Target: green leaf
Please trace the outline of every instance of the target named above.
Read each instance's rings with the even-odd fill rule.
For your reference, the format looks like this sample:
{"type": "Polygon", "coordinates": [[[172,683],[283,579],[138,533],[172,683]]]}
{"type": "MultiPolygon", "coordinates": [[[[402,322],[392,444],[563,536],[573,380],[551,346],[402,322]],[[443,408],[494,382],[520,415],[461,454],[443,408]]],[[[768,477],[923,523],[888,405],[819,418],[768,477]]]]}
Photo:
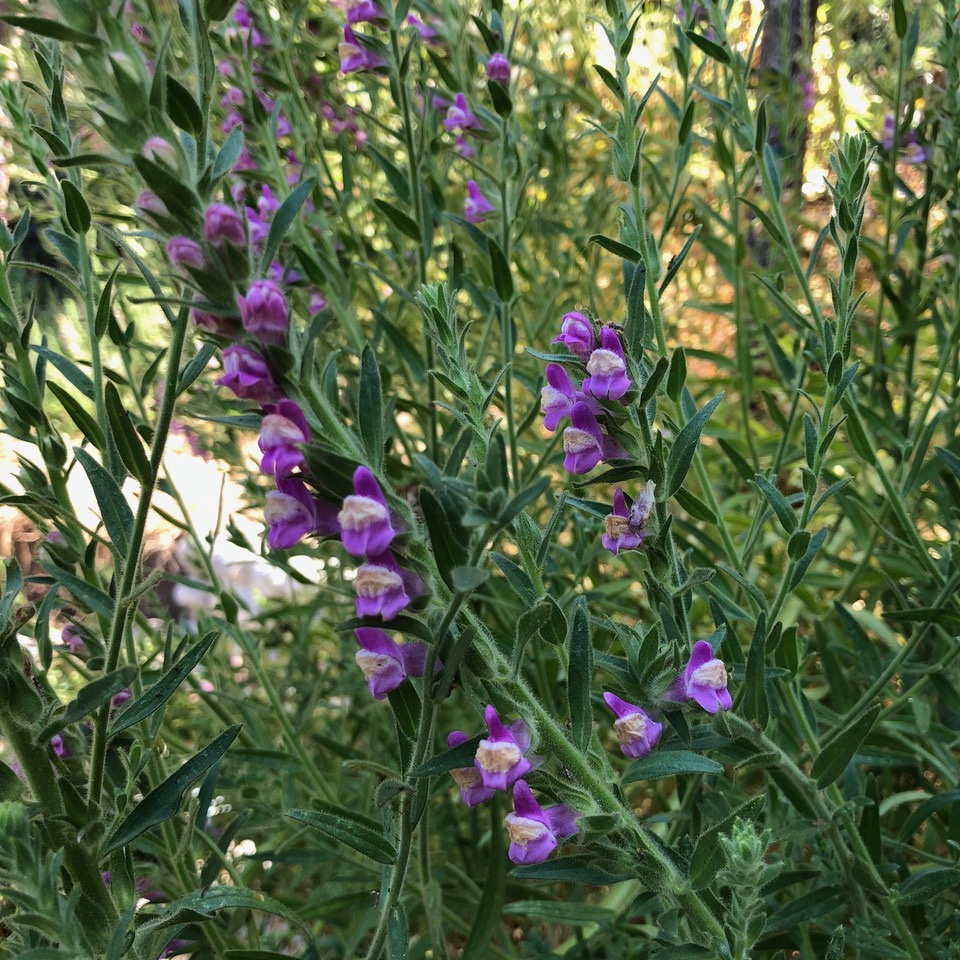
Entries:
{"type": "Polygon", "coordinates": [[[68,43],[91,46],[101,46],[101,40],[94,35],[73,28],[63,23],[35,16],[25,16],[5,15],[0,16],[0,20],[12,26],[33,34],[68,43]]]}
{"type": "Polygon", "coordinates": [[[594,243],[630,262],[637,264],[642,263],[642,256],[640,252],[627,245],[600,234],[594,234],[588,240],[594,243]]]}
{"type": "Polygon", "coordinates": [[[723,767],[715,761],[700,754],[684,750],[663,750],[651,754],[631,764],[625,771],[620,782],[626,784],[654,779],[692,774],[718,774],[723,772],[723,767]]]}
{"type": "Polygon", "coordinates": [[[682,429],[671,447],[665,470],[665,496],[672,497],[681,485],[697,451],[702,431],[711,414],[723,397],[722,393],[709,401],[682,429]]]}
{"type": "Polygon", "coordinates": [[[283,202],[274,215],[271,224],[261,261],[261,267],[264,272],[273,262],[282,241],[286,235],[306,200],[314,188],[315,180],[311,177],[299,185],[283,202]]]}
{"type": "Polygon", "coordinates": [[[453,568],[463,565],[466,560],[466,544],[454,534],[450,519],[439,498],[428,488],[420,488],[420,505],[424,515],[438,569],[444,580],[450,588],[454,590],[451,572],[453,568]]]}
{"type": "Polygon", "coordinates": [[[482,895],[460,960],[489,960],[490,946],[500,925],[500,910],[505,891],[505,874],[508,866],[505,832],[502,828],[500,805],[495,801],[490,804],[490,837],[487,855],[487,873],[482,888],[482,895]]]}
{"type": "Polygon", "coordinates": [[[782,234],[770,216],[764,211],[753,201],[743,196],[736,197],[740,202],[749,207],[760,220],[774,242],[778,245],[784,245],[784,239],[782,234]]]}
{"type": "Polygon", "coordinates": [[[197,102],[189,90],[169,74],[166,78],[166,104],[167,114],[177,127],[192,135],[197,135],[203,128],[203,115],[197,102]]]}
{"type": "Polygon", "coordinates": [[[203,342],[198,351],[178,373],[177,388],[178,395],[187,390],[205,370],[211,358],[216,352],[217,348],[216,344],[209,342],[203,342]]]}
{"type": "Polygon", "coordinates": [[[772,507],[781,525],[788,534],[792,534],[797,529],[798,523],[795,512],[783,494],[764,476],[757,474],[752,478],[772,507]]]}
{"type": "Polygon", "coordinates": [[[373,349],[369,344],[364,346],[361,361],[358,406],[358,416],[360,433],[372,468],[377,472],[382,467],[384,447],[383,397],[379,366],[373,349]]]}
{"type": "Polygon", "coordinates": [[[115,278],[121,264],[118,262],[103,288],[97,309],[95,321],[95,335],[98,340],[102,338],[107,329],[111,308],[113,287],[115,278]]]}
{"type": "Polygon", "coordinates": [[[487,570],[481,568],[468,566],[457,566],[451,572],[451,578],[455,591],[462,594],[468,594],[473,592],[489,579],[489,574],[487,570]]]}
{"type": "Polygon", "coordinates": [[[827,786],[843,774],[859,746],[869,733],[873,726],[881,709],[881,705],[876,703],[863,712],[860,716],[823,746],[820,752],[813,762],[811,769],[811,776],[820,788],[827,786]]]}
{"type": "Polygon", "coordinates": [[[115,385],[108,381],[105,386],[105,403],[109,424],[122,461],[131,474],[145,486],[149,484],[151,476],[151,469],[139,435],[136,431],[115,385]]]}
{"type": "Polygon", "coordinates": [[[509,558],[495,551],[491,551],[488,556],[495,562],[522,603],[526,606],[531,606],[537,602],[537,591],[532,579],[526,571],[509,558]]]}
{"type": "Polygon", "coordinates": [[[581,594],[574,602],[569,636],[568,699],[573,743],[584,754],[587,750],[591,739],[593,718],[591,696],[594,662],[589,617],[585,599],[581,594]]]}
{"type": "Polygon", "coordinates": [[[186,226],[196,226],[200,219],[200,200],[192,188],[174,173],[159,164],[152,161],[141,154],[133,156],[133,163],[149,188],[155,193],[168,209],[172,217],[186,226]]]}
{"type": "Polygon", "coordinates": [[[526,900],[506,904],[502,910],[505,915],[524,917],[537,921],[574,926],[583,926],[593,924],[601,924],[612,921],[617,915],[613,909],[601,905],[559,900],[526,900]]]}
{"type": "Polygon", "coordinates": [[[611,92],[622,102],[625,96],[623,88],[620,83],[612,73],[601,65],[594,64],[594,69],[611,92]]]}
{"type": "Polygon", "coordinates": [[[608,858],[600,859],[590,855],[579,854],[549,860],[540,864],[521,866],[514,869],[512,873],[516,878],[526,880],[540,880],[554,882],[583,883],[594,886],[608,885],[632,878],[635,875],[625,870],[617,871],[608,858]]]}
{"type": "Polygon", "coordinates": [[[92,222],[89,207],[80,190],[69,180],[64,179],[61,183],[61,187],[64,197],[66,215],[67,221],[72,229],[79,234],[84,236],[90,228],[92,222]]]}
{"type": "Polygon", "coordinates": [[[686,31],[687,38],[702,51],[710,57],[720,63],[726,65],[730,64],[731,60],[729,53],[725,48],[708,39],[692,30],[686,31]]]}
{"type": "Polygon", "coordinates": [[[360,853],[381,864],[393,864],[396,859],[396,851],[384,834],[382,826],[376,821],[345,808],[324,804],[318,809],[311,810],[301,809],[292,809],[285,812],[286,816],[319,830],[328,836],[345,844],[360,853]]]}
{"type": "Polygon", "coordinates": [[[694,890],[702,889],[710,883],[724,862],[723,849],[720,840],[721,836],[729,834],[736,820],[754,820],[762,814],[766,800],[764,794],[756,794],[701,834],[697,839],[693,854],[690,860],[690,881],[694,890]]]}
{"type": "Polygon", "coordinates": [[[666,389],[667,394],[675,403],[679,402],[681,391],[685,383],[687,374],[686,361],[684,348],[681,344],[675,350],[670,360],[666,389]]]}
{"type": "Polygon", "coordinates": [[[222,145],[214,162],[211,175],[211,179],[214,183],[223,176],[232,171],[243,150],[244,138],[242,126],[235,126],[222,145]]]}
{"type": "Polygon", "coordinates": [[[103,522],[114,549],[118,561],[126,561],[134,526],[134,516],[120,488],[106,469],[81,447],[74,447],[73,452],[89,479],[98,504],[103,522]]]}
{"type": "Polygon", "coordinates": [[[137,926],[138,939],[150,933],[174,926],[202,921],[215,915],[219,910],[230,909],[257,910],[278,916],[302,929],[302,921],[297,914],[276,900],[249,889],[232,886],[215,886],[198,893],[190,894],[166,905],[159,916],[137,926]]]}
{"type": "Polygon", "coordinates": [[[114,610],[114,600],[101,590],[91,585],[49,560],[45,560],[43,566],[45,570],[77,599],[83,603],[93,612],[108,619],[112,617],[114,610]]]}
{"type": "Polygon", "coordinates": [[[791,590],[796,588],[802,580],[807,570],[826,538],[828,533],[828,528],[824,527],[811,536],[809,543],[802,557],[797,562],[789,585],[791,590]]]}
{"type": "Polygon", "coordinates": [[[58,399],[66,412],[74,422],[84,436],[99,450],[104,450],[105,440],[102,431],[93,416],[86,411],[72,395],[55,383],[48,381],[47,387],[58,399]]]}
{"type": "Polygon", "coordinates": [[[894,25],[897,38],[902,41],[907,32],[907,18],[903,0],[893,0],[894,25]]]}
{"type": "Polygon", "coordinates": [[[90,400],[94,400],[94,389],[92,380],[74,363],[67,358],[52,351],[44,345],[31,345],[32,349],[42,356],[61,372],[70,383],[77,388],[84,397],[90,400]]]}
{"type": "Polygon", "coordinates": [[[758,618],[752,639],[747,660],[744,692],[743,711],[747,717],[756,721],[762,729],[766,726],[768,719],[768,707],[765,678],[766,616],[761,612],[758,618]]]}
{"type": "Polygon", "coordinates": [[[151,687],[138,698],[126,704],[122,712],[117,715],[110,726],[109,734],[110,738],[147,718],[167,702],[185,678],[190,674],[219,636],[216,631],[211,631],[195,644],[151,687]]]}
{"type": "Polygon", "coordinates": [[[68,704],[63,712],[46,724],[38,736],[38,742],[45,742],[62,730],[90,714],[130,685],[137,673],[137,667],[133,665],[126,665],[95,680],[80,689],[75,699],[68,704]]]}
{"type": "MultiPolygon", "coordinates": [[[[150,828],[175,816],[180,809],[183,792],[224,755],[240,732],[242,724],[236,724],[225,731],[212,742],[184,763],[180,768],[146,796],[120,824],[103,851],[105,855],[124,847],[150,828]]],[[[172,905],[165,911],[169,915],[172,905]]]]}
{"type": "Polygon", "coordinates": [[[421,239],[421,232],[418,223],[394,205],[382,199],[378,199],[374,201],[377,207],[398,230],[409,238],[419,243],[421,239]]]}
{"type": "MultiPolygon", "coordinates": [[[[634,266],[629,276],[627,293],[626,338],[627,351],[630,356],[639,361],[643,353],[643,344],[646,334],[646,313],[644,303],[644,299],[646,279],[646,269],[645,264],[642,260],[634,266]]],[[[645,401],[641,400],[641,407],[645,401]]],[[[647,389],[644,385],[644,394],[647,389]]],[[[659,358],[665,362],[665,358],[659,358]]]]}
{"type": "Polygon", "coordinates": [[[505,303],[513,299],[514,287],[510,266],[501,248],[492,238],[488,238],[488,248],[495,289],[501,301],[505,303]]]}
{"type": "Polygon", "coordinates": [[[455,769],[472,767],[477,747],[482,739],[484,739],[484,734],[479,734],[469,740],[434,757],[424,763],[414,771],[413,776],[417,778],[439,774],[455,769]]]}
{"type": "Polygon", "coordinates": [[[898,837],[901,842],[908,841],[919,829],[926,820],[945,807],[951,806],[955,803],[960,803],[960,789],[953,789],[933,796],[921,803],[917,807],[906,819],[900,829],[898,837]]]}
{"type": "MultiPolygon", "coordinates": [[[[659,290],[660,295],[662,295],[681,267],[687,256],[692,246],[696,241],[702,229],[702,223],[697,225],[686,241],[680,252],[671,259],[668,265],[666,273],[660,285],[659,290]]],[[[693,100],[689,106],[693,107],[693,100]]]]}
{"type": "Polygon", "coordinates": [[[849,904],[849,889],[839,885],[821,885],[816,889],[786,904],[769,917],[764,928],[765,934],[789,928],[813,919],[822,927],[826,925],[826,918],[834,911],[849,904]]]}

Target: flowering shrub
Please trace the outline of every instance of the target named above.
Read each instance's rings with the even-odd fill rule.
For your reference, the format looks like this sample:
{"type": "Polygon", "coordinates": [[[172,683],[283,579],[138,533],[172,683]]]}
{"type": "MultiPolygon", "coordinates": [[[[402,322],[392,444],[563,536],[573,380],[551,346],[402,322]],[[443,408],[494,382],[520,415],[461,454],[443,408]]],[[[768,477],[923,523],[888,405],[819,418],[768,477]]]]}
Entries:
{"type": "Polygon", "coordinates": [[[30,520],[37,545],[4,564],[0,614],[0,939],[11,955],[39,957],[522,957],[954,957],[957,938],[957,776],[960,454],[957,438],[960,22],[952,0],[931,11],[895,1],[870,116],[835,116],[835,137],[808,138],[819,114],[811,43],[788,42],[792,3],[761,23],[747,5],[684,2],[669,10],[605,0],[592,35],[576,12],[415,4],[100,3],[47,0],[4,15],[12,79],[0,91],[17,174],[37,189],[0,227],[0,354],[5,434],[18,445],[0,500],[30,520]],[[238,482],[241,506],[190,511],[168,459],[176,431],[238,482]],[[287,591],[257,598],[235,568],[267,556],[287,591]],[[823,202],[805,200],[791,144],[829,172],[823,202]],[[147,530],[157,517],[178,532],[179,565],[155,563],[147,530]],[[198,590],[207,602],[185,617],[164,600],[167,584],[198,590]],[[95,518],[77,504],[77,477],[91,486],[95,518]]]}

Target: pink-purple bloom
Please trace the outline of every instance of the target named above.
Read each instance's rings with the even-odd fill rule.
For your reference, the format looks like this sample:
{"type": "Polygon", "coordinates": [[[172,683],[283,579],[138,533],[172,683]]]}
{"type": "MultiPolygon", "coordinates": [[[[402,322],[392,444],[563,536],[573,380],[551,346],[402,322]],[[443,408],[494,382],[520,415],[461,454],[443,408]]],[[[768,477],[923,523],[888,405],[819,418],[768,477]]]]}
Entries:
{"type": "Polygon", "coordinates": [[[437,31],[432,27],[425,23],[416,15],[412,13],[407,16],[407,24],[417,30],[421,39],[431,45],[436,45],[439,39],[437,31]]]}
{"type": "Polygon", "coordinates": [[[251,284],[245,297],[238,295],[237,300],[244,328],[265,344],[283,345],[286,341],[289,318],[286,302],[279,286],[271,280],[259,280],[251,284]]]}
{"type": "Polygon", "coordinates": [[[626,756],[638,759],[648,755],[654,748],[662,732],[662,724],[656,722],[638,706],[623,700],[612,693],[606,691],[603,696],[608,707],[613,711],[617,718],[614,722],[614,731],[621,746],[621,750],[626,756]]]}
{"type": "Polygon", "coordinates": [[[724,662],[713,657],[713,649],[709,641],[701,640],[694,645],[689,661],[683,673],[679,675],[667,696],[668,699],[683,700],[693,699],[705,710],[714,714],[720,709],[729,710],[732,705],[732,698],[727,688],[728,678],[724,662]]]}
{"type": "Polygon", "coordinates": [[[391,522],[388,504],[376,479],[366,466],[361,465],[356,470],[353,477],[354,493],[344,499],[342,508],[338,516],[344,548],[350,553],[356,556],[383,554],[397,534],[391,522]]]}
{"type": "Polygon", "coordinates": [[[486,64],[486,73],[489,80],[502,86],[508,86],[510,78],[510,65],[508,60],[504,54],[496,52],[489,59],[486,64]]]}
{"type": "Polygon", "coordinates": [[[349,24],[355,24],[361,22],[377,21],[386,19],[385,14],[373,0],[349,0],[346,11],[346,22],[349,24]]]}
{"type": "Polygon", "coordinates": [[[514,812],[506,815],[505,824],[510,841],[508,855],[511,861],[518,864],[536,864],[544,862],[562,840],[577,833],[577,812],[565,804],[558,804],[545,809],[539,805],[526,782],[520,779],[513,788],[514,812]]]}
{"type": "Polygon", "coordinates": [[[481,128],[481,123],[468,107],[465,94],[457,93],[454,99],[454,104],[449,107],[446,117],[442,123],[450,132],[463,131],[481,128]]]}
{"type": "Polygon", "coordinates": [[[586,362],[594,349],[595,339],[595,334],[593,325],[589,319],[580,312],[574,311],[566,313],[562,319],[561,334],[550,342],[563,344],[575,355],[586,362]]]}
{"type": "Polygon", "coordinates": [[[378,700],[384,699],[389,692],[397,688],[409,676],[423,676],[428,648],[426,644],[421,642],[396,643],[385,631],[374,628],[357,628],[354,632],[361,649],[356,654],[356,660],[364,675],[371,695],[378,700]]]}
{"type": "MultiPolygon", "coordinates": [[[[494,796],[496,789],[485,785],[481,774],[476,766],[462,767],[450,770],[451,775],[459,787],[462,800],[468,807],[472,808],[494,796]]],[[[452,731],[448,736],[447,741],[448,747],[452,749],[470,740],[467,734],[460,731],[452,731]]]]}
{"type": "Polygon", "coordinates": [[[601,331],[601,346],[590,353],[586,368],[589,375],[583,382],[583,391],[598,398],[621,399],[633,383],[626,372],[626,364],[624,352],[617,333],[610,326],[604,326],[601,331]]]}
{"type": "Polygon", "coordinates": [[[572,426],[565,428],[563,439],[563,446],[565,454],[564,465],[568,472],[579,475],[589,473],[602,460],[625,457],[625,453],[620,446],[601,430],[597,417],[585,401],[577,401],[574,405],[571,414],[572,426]]]}
{"type": "Polygon", "coordinates": [[[145,143],[143,149],[143,155],[148,159],[154,162],[160,161],[171,167],[177,167],[179,160],[178,155],[174,146],[164,138],[157,136],[149,138],[145,143]]]}
{"type": "Polygon", "coordinates": [[[316,532],[332,532],[329,520],[324,524],[324,516],[317,501],[300,477],[278,477],[276,491],[267,492],[263,518],[269,527],[268,542],[272,549],[288,549],[295,546],[305,535],[316,532]]]}
{"type": "Polygon", "coordinates": [[[360,44],[350,25],[344,27],[344,37],[338,48],[340,59],[340,70],[343,74],[364,70],[372,70],[385,65],[385,60],[377,53],[360,44]]]}
{"type": "Polygon", "coordinates": [[[219,247],[226,243],[238,248],[244,247],[246,243],[246,233],[243,220],[237,211],[225,204],[219,203],[213,203],[208,206],[204,213],[204,238],[207,242],[219,247]]]}
{"type": "Polygon", "coordinates": [[[561,418],[571,415],[576,399],[576,391],[568,373],[562,365],[555,363],[551,363],[546,366],[547,383],[541,390],[541,410],[544,415],[544,425],[547,430],[553,431],[558,425],[561,418]]]}
{"type": "Polygon", "coordinates": [[[422,593],[424,588],[422,580],[414,573],[401,568],[390,550],[384,550],[381,554],[368,555],[367,561],[357,569],[353,582],[356,598],[357,616],[380,616],[385,620],[390,620],[409,605],[412,599],[422,593]]]}
{"type": "Polygon", "coordinates": [[[488,704],[484,712],[489,736],[479,742],[475,758],[475,765],[480,774],[484,786],[496,790],[506,790],[534,767],[524,755],[531,745],[530,733],[524,721],[518,718],[508,726],[504,725],[494,707],[488,704]]]}
{"type": "Polygon", "coordinates": [[[493,212],[495,208],[481,191],[475,181],[471,179],[468,183],[468,196],[464,205],[464,217],[470,224],[478,224],[484,221],[488,213],[493,212]]]}
{"type": "Polygon", "coordinates": [[[302,410],[295,402],[288,399],[281,399],[278,404],[268,403],[264,405],[265,415],[261,427],[261,433],[258,444],[264,455],[261,464],[261,472],[282,477],[287,475],[304,462],[304,455],[298,446],[309,441],[312,434],[302,410]]]}
{"type": "Polygon", "coordinates": [[[172,264],[176,267],[190,266],[202,270],[206,264],[202,248],[194,240],[180,235],[171,237],[167,244],[167,253],[172,264]]]}
{"type": "Polygon", "coordinates": [[[225,349],[223,353],[224,376],[216,381],[217,385],[227,386],[238,398],[253,400],[261,403],[279,399],[281,394],[266,363],[260,355],[246,346],[235,344],[225,349]]]}
{"type": "Polygon", "coordinates": [[[625,495],[621,487],[617,487],[614,494],[614,504],[612,512],[605,518],[605,532],[602,536],[602,545],[615,554],[624,549],[635,549],[640,546],[648,533],[647,526],[655,505],[655,483],[650,479],[631,507],[627,508],[625,495]]]}
{"type": "Polygon", "coordinates": [[[143,191],[139,195],[136,201],[136,207],[142,215],[146,215],[166,217],[170,216],[169,210],[156,194],[151,191],[143,191]]]}

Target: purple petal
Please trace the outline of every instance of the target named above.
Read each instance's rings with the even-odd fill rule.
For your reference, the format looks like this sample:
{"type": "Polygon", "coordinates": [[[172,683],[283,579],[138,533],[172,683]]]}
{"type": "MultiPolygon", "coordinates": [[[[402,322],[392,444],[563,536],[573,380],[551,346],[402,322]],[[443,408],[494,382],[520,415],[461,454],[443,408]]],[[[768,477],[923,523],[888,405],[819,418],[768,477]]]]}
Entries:
{"type": "Polygon", "coordinates": [[[385,631],[375,628],[355,628],[356,639],[362,648],[372,653],[389,656],[398,661],[401,659],[401,647],[385,631]]]}
{"type": "Polygon", "coordinates": [[[687,684],[690,684],[692,675],[695,671],[713,659],[713,649],[710,643],[704,640],[700,640],[694,646],[691,652],[690,658],[684,672],[684,679],[687,684]]]}
{"type": "Polygon", "coordinates": [[[514,811],[517,816],[532,820],[537,820],[545,824],[548,823],[543,809],[536,800],[525,780],[519,779],[514,785],[513,789],[514,811]]]}
{"type": "Polygon", "coordinates": [[[531,742],[531,737],[528,726],[523,720],[518,718],[508,725],[509,734],[516,743],[520,750],[524,753],[529,749],[531,742]]]}
{"type": "Polygon", "coordinates": [[[604,700],[609,708],[620,718],[638,712],[640,708],[623,700],[610,692],[605,692],[603,695],[604,700]]]}
{"type": "Polygon", "coordinates": [[[559,840],[574,835],[577,831],[577,813],[566,804],[557,804],[544,811],[551,830],[559,840]]]}
{"type": "MultiPolygon", "coordinates": [[[[407,676],[424,676],[428,647],[426,643],[418,642],[410,642],[398,645],[398,652],[407,676]]],[[[441,665],[435,661],[435,671],[441,665]]]]}
{"type": "Polygon", "coordinates": [[[693,699],[705,710],[710,713],[716,713],[720,705],[719,691],[701,685],[693,684],[689,688],[689,692],[693,699]]]}

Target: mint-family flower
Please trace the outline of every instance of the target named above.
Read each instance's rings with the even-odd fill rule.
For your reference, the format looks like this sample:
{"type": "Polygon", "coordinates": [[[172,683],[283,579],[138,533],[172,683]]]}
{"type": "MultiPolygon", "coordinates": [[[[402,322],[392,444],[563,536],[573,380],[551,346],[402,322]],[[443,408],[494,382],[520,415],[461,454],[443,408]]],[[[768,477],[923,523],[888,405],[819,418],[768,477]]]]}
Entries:
{"type": "Polygon", "coordinates": [[[372,70],[385,65],[385,60],[378,54],[359,43],[351,27],[348,25],[344,27],[343,41],[339,44],[338,49],[340,60],[340,71],[344,74],[357,71],[372,70]]]}
{"type": "Polygon", "coordinates": [[[726,668],[722,660],[714,658],[712,645],[708,641],[701,640],[694,645],[689,661],[684,671],[677,679],[668,695],[668,699],[688,700],[693,698],[704,710],[715,714],[720,709],[729,710],[732,705],[732,699],[727,687],[728,680],[726,668]]]}
{"type": "Polygon", "coordinates": [[[354,632],[361,649],[356,652],[356,660],[363,673],[372,697],[383,700],[389,692],[397,688],[409,676],[423,676],[428,646],[423,642],[396,643],[385,631],[375,628],[357,628],[354,632]]]}
{"type": "Polygon", "coordinates": [[[632,505],[628,510],[623,490],[619,487],[615,490],[613,511],[605,519],[605,532],[602,536],[602,543],[605,548],[617,555],[621,549],[635,549],[641,545],[648,532],[646,528],[655,506],[655,483],[650,479],[632,505]]]}
{"type": "Polygon", "coordinates": [[[409,605],[412,599],[422,593],[424,588],[422,580],[415,573],[402,569],[389,549],[377,554],[369,555],[366,562],[357,569],[352,585],[356,593],[356,608],[358,616],[380,616],[385,620],[390,620],[409,605]]]}
{"type": "Polygon", "coordinates": [[[463,131],[478,129],[482,126],[480,122],[468,107],[465,94],[457,93],[454,99],[454,104],[449,107],[442,125],[452,132],[463,131]]]}
{"type": "Polygon", "coordinates": [[[591,352],[586,367],[589,377],[583,381],[583,391],[598,398],[621,399],[633,383],[626,373],[626,364],[624,352],[617,333],[610,326],[603,326],[600,338],[601,346],[591,352]]]}
{"type": "Polygon", "coordinates": [[[376,479],[367,467],[360,465],[353,475],[354,494],[346,497],[338,517],[343,545],[348,552],[356,556],[383,554],[397,534],[391,522],[388,504],[376,479]]]}
{"type": "Polygon", "coordinates": [[[172,236],[167,244],[167,253],[172,265],[176,267],[190,266],[202,270],[207,265],[201,246],[186,236],[172,236]]]}
{"type": "Polygon", "coordinates": [[[261,426],[261,433],[258,443],[260,449],[264,455],[260,465],[262,473],[284,477],[304,462],[304,455],[299,446],[310,441],[311,432],[302,409],[295,402],[288,399],[283,399],[276,403],[268,403],[264,405],[265,414],[261,426]]]}
{"type": "Polygon", "coordinates": [[[585,361],[589,358],[594,348],[595,340],[595,334],[593,325],[589,319],[580,312],[572,311],[564,315],[562,319],[561,334],[553,339],[550,343],[562,343],[575,355],[585,361]]]}
{"type": "Polygon", "coordinates": [[[265,344],[283,345],[286,341],[289,318],[286,302],[279,286],[271,280],[257,280],[249,287],[246,296],[237,296],[237,302],[240,309],[242,323],[245,329],[265,344]]]}
{"type": "Polygon", "coordinates": [[[229,387],[238,398],[252,400],[262,403],[279,399],[282,394],[273,379],[268,366],[260,355],[253,350],[242,345],[235,344],[225,349],[223,353],[224,376],[217,380],[215,384],[229,387]]]}
{"type": "MultiPolygon", "coordinates": [[[[476,766],[451,769],[450,774],[459,787],[462,800],[470,808],[488,800],[497,792],[494,788],[485,786],[481,773],[476,766]]],[[[451,749],[461,745],[470,739],[467,734],[460,731],[452,731],[447,737],[447,745],[451,749]]]]}
{"type": "Polygon", "coordinates": [[[204,239],[214,246],[219,247],[227,243],[238,248],[244,247],[247,241],[244,223],[240,215],[233,208],[221,203],[212,203],[204,210],[204,239]]]}
{"type": "Polygon", "coordinates": [[[172,144],[164,138],[157,136],[149,138],[143,145],[143,155],[148,159],[154,162],[161,162],[175,169],[179,163],[179,158],[176,150],[172,144]]]}
{"type": "Polygon", "coordinates": [[[662,724],[657,723],[638,706],[625,701],[610,692],[605,692],[603,696],[608,707],[613,711],[617,718],[614,722],[614,731],[621,746],[621,750],[626,756],[639,759],[649,754],[657,743],[662,731],[662,724]]]}
{"type": "Polygon", "coordinates": [[[320,505],[300,477],[278,477],[276,491],[267,492],[263,518],[269,527],[268,543],[272,549],[290,549],[309,533],[331,534],[337,530],[329,505],[320,505]]]}
{"type": "Polygon", "coordinates": [[[143,191],[139,195],[135,203],[137,210],[143,215],[166,217],[170,216],[170,211],[154,192],[150,191],[143,191]]]}
{"type": "Polygon", "coordinates": [[[576,391],[569,375],[563,365],[551,363],[546,366],[547,383],[541,390],[541,410],[544,415],[544,425],[547,430],[554,431],[562,418],[571,414],[575,403],[576,391]]]}
{"type": "Polygon", "coordinates": [[[563,439],[563,446],[565,453],[564,466],[568,472],[579,475],[588,473],[602,460],[626,457],[625,451],[610,437],[602,432],[597,417],[587,402],[579,400],[574,404],[571,414],[572,426],[565,428],[563,439]]]}
{"type": "Polygon", "coordinates": [[[531,740],[529,730],[523,720],[517,719],[508,726],[504,725],[494,707],[488,704],[484,713],[489,736],[479,742],[475,758],[475,765],[480,774],[484,786],[494,790],[506,790],[534,767],[524,755],[530,746],[531,740]]]}
{"type": "Polygon", "coordinates": [[[536,864],[544,862],[558,845],[559,841],[577,833],[577,812],[565,804],[558,804],[545,809],[538,804],[526,782],[520,779],[513,788],[514,812],[506,815],[505,824],[510,841],[508,855],[511,861],[518,864],[536,864]]]}
{"type": "Polygon", "coordinates": [[[497,52],[490,57],[486,64],[486,72],[488,80],[492,82],[505,87],[509,85],[510,75],[510,65],[508,60],[504,54],[497,52]]]}
{"type": "Polygon", "coordinates": [[[346,15],[346,23],[352,24],[382,20],[386,19],[385,14],[373,0],[352,0],[347,4],[346,15]]]}
{"type": "Polygon", "coordinates": [[[496,209],[483,194],[475,181],[471,179],[468,183],[468,195],[464,207],[464,217],[470,224],[478,224],[484,221],[488,213],[492,212],[496,209]]]}

